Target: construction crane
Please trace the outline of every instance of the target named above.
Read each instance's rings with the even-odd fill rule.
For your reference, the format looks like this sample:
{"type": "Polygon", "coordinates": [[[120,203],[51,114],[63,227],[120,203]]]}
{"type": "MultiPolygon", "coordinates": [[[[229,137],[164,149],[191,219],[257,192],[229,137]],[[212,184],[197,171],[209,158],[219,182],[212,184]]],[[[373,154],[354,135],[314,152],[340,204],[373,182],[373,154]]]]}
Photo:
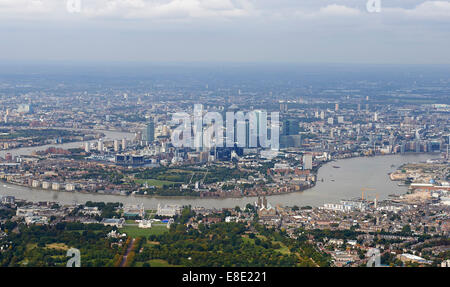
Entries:
{"type": "Polygon", "coordinates": [[[369,191],[375,191],[375,189],[371,188],[361,188],[362,193],[361,200],[365,201],[364,200],[364,192],[369,191]]]}
{"type": "Polygon", "coordinates": [[[205,174],[202,180],[201,179],[201,184],[203,184],[205,179],[206,179],[206,177],[208,173],[209,169],[207,169],[205,174]]]}
{"type": "Polygon", "coordinates": [[[190,185],[195,174],[195,172],[192,172],[192,175],[190,179],[189,184],[190,185]]]}

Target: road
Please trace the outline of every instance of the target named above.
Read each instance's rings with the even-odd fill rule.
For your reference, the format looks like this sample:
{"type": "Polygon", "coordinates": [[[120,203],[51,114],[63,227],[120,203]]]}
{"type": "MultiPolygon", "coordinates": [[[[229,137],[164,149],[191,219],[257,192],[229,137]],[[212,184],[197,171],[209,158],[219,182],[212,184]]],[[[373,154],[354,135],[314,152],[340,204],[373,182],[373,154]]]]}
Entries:
{"type": "Polygon", "coordinates": [[[122,261],[120,265],[120,267],[125,267],[125,265],[127,258],[128,254],[130,253],[134,246],[135,239],[133,238],[130,243],[123,257],[122,261]]]}

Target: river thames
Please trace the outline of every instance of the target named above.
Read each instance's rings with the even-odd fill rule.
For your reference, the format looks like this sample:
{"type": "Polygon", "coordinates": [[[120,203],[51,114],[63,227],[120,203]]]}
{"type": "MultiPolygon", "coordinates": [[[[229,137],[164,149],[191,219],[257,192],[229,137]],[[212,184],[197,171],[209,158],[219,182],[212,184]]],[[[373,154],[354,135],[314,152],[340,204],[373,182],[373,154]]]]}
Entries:
{"type": "MultiPolygon", "coordinates": [[[[388,174],[404,163],[420,162],[438,156],[431,154],[408,154],[404,155],[392,155],[344,159],[329,163],[321,167],[318,173],[318,181],[315,187],[304,191],[267,197],[269,202],[272,206],[279,204],[285,206],[319,206],[325,203],[336,203],[343,199],[349,199],[361,197],[362,189],[366,189],[364,197],[373,200],[377,194],[380,201],[386,198],[391,194],[401,195],[407,191],[407,186],[397,186],[397,182],[390,181],[388,174]],[[339,166],[339,168],[332,167],[339,166]]],[[[87,201],[118,202],[125,204],[143,204],[147,208],[155,209],[159,203],[168,204],[189,205],[210,208],[229,208],[237,206],[243,207],[248,203],[256,202],[256,197],[242,198],[202,198],[170,197],[126,196],[114,195],[92,194],[74,192],[41,190],[0,183],[0,196],[11,195],[19,199],[35,202],[44,201],[53,201],[62,204],[81,204],[87,201]]],[[[71,147],[78,147],[82,143],[70,143],[71,147]]],[[[118,134],[107,134],[107,138],[111,139],[118,134]]],[[[131,133],[126,135],[127,139],[131,137],[131,133]]],[[[38,148],[30,148],[31,151],[38,148]]],[[[122,138],[123,133],[119,133],[122,138]]]]}

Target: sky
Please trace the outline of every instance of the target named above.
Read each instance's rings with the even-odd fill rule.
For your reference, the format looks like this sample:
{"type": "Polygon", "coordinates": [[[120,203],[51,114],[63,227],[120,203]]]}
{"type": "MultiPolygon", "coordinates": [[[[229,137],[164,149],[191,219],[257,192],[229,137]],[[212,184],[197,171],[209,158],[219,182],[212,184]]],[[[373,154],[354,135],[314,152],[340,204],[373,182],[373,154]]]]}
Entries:
{"type": "Polygon", "coordinates": [[[387,64],[450,64],[450,1],[397,0],[83,0],[0,0],[0,62],[50,62],[54,61],[83,62],[227,62],[309,63],[364,63],[387,64]],[[375,1],[374,5],[367,7],[367,1],[375,1]]]}

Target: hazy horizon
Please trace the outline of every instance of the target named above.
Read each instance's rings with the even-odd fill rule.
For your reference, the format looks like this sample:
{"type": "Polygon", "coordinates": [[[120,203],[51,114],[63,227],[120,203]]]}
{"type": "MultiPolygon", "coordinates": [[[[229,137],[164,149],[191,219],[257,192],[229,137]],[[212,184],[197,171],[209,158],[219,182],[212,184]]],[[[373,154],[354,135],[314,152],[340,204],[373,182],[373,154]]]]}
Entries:
{"type": "Polygon", "coordinates": [[[382,64],[450,64],[450,1],[397,0],[389,1],[380,0],[380,12],[371,11],[365,6],[369,0],[333,0],[305,1],[281,0],[274,2],[266,0],[68,0],[81,2],[80,10],[67,8],[67,1],[55,0],[0,0],[0,36],[3,40],[0,49],[0,61],[140,62],[205,63],[211,62],[234,63],[331,63],[382,64]]]}

